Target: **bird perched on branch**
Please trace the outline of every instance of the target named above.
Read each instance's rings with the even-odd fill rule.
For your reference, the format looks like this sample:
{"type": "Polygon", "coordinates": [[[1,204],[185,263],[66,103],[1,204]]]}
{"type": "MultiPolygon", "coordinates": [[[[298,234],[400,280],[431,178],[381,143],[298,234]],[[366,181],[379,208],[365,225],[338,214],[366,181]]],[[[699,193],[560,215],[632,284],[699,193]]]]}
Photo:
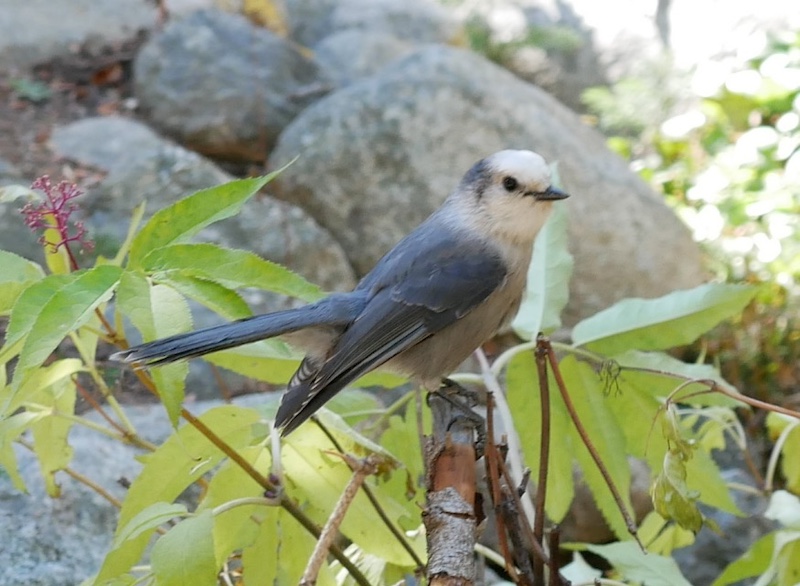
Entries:
{"type": "Polygon", "coordinates": [[[194,357],[277,336],[306,351],[306,355],[289,384],[275,418],[284,436],[299,426],[346,385],[368,372],[380,366],[407,376],[431,391],[478,347],[513,319],[521,303],[534,239],[549,216],[553,202],[569,196],[552,186],[548,166],[540,155],[526,150],[503,150],[481,160],[471,168],[439,209],[389,251],[350,293],[337,293],[301,308],[275,312],[146,343],[115,354],[113,358],[131,363],[154,365],[194,357]]]}

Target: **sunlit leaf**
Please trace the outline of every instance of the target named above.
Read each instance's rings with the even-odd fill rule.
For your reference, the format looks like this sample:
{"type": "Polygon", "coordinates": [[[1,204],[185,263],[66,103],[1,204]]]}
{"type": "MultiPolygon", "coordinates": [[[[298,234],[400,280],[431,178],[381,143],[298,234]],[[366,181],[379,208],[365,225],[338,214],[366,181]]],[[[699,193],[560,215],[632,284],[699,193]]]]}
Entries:
{"type": "Polygon", "coordinates": [[[560,315],[568,300],[569,292],[569,282],[572,272],[574,261],[568,249],[567,218],[566,206],[557,204],[553,208],[553,213],[537,236],[535,242],[532,260],[528,271],[526,292],[518,313],[511,326],[518,335],[527,340],[533,339],[540,332],[549,333],[561,326],[560,315]]]}
{"type": "Polygon", "coordinates": [[[0,266],[2,270],[0,274],[0,315],[8,315],[15,302],[20,295],[30,284],[43,278],[45,273],[38,264],[10,252],[0,250],[0,266]]]}
{"type": "MultiPolygon", "coordinates": [[[[36,317],[31,321],[27,315],[25,321],[30,322],[30,329],[24,343],[14,374],[14,385],[18,386],[30,371],[44,362],[68,333],[84,324],[90,319],[92,312],[111,297],[122,272],[118,267],[108,265],[97,267],[76,273],[76,278],[62,281],[62,286],[48,296],[46,300],[35,309],[36,317]]],[[[26,292],[45,281],[40,281],[25,291],[26,292]]],[[[12,324],[16,313],[17,305],[12,313],[12,324]]]]}
{"type": "Polygon", "coordinates": [[[143,259],[151,250],[176,243],[185,242],[208,225],[232,216],[239,212],[243,204],[254,195],[279,172],[275,172],[264,177],[238,180],[222,185],[199,191],[155,213],[134,238],[129,252],[129,267],[140,268],[143,259]]]}
{"type": "Polygon", "coordinates": [[[578,323],[572,331],[573,343],[607,355],[619,354],[628,350],[663,350],[690,343],[723,320],[740,313],[759,290],[754,287],[743,285],[717,284],[706,284],[693,289],[677,291],[656,299],[626,299],[578,323]]]}
{"type": "Polygon", "coordinates": [[[223,248],[211,243],[175,244],[155,249],[145,256],[142,262],[143,270],[157,274],[164,273],[167,277],[172,272],[216,282],[230,289],[254,287],[308,301],[317,301],[323,294],[319,288],[288,269],[258,256],[248,251],[223,248]]]}
{"type": "Polygon", "coordinates": [[[692,586],[684,577],[676,563],[672,558],[644,552],[640,548],[634,541],[626,541],[602,545],[588,545],[587,549],[609,561],[627,580],[652,586],[692,586]]]}
{"type": "Polygon", "coordinates": [[[185,586],[189,584],[199,586],[216,586],[218,569],[214,554],[213,531],[213,519],[211,511],[205,511],[181,521],[155,543],[151,555],[152,570],[159,586],[185,586]]]}
{"type": "MultiPolygon", "coordinates": [[[[506,373],[506,392],[515,427],[519,436],[526,466],[531,467],[533,479],[538,477],[542,436],[541,395],[533,353],[534,352],[517,354],[509,363],[506,373]]],[[[550,391],[550,453],[548,461],[547,478],[546,510],[549,518],[555,522],[561,521],[566,514],[574,496],[573,464],[576,447],[573,443],[572,425],[554,380],[551,374],[549,387],[550,391]]]]}

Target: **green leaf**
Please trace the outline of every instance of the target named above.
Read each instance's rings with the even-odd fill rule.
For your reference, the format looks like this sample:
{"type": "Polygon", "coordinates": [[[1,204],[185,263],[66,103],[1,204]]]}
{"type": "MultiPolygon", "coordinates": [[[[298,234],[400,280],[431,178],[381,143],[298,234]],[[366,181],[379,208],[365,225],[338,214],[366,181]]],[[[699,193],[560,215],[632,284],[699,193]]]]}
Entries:
{"type": "MultiPolygon", "coordinates": [[[[218,465],[225,455],[191,425],[184,425],[153,453],[140,458],[145,466],[132,483],[119,514],[118,528],[115,535],[119,535],[137,514],[157,502],[172,502],[191,484],[218,465]]],[[[227,405],[212,409],[200,416],[200,420],[213,430],[224,441],[234,449],[241,450],[253,441],[254,426],[261,418],[256,410],[227,405]]],[[[103,584],[110,579],[128,572],[133,565],[138,562],[151,536],[146,532],[121,543],[107,554],[96,580],[95,584],[103,584]]]]}
{"type": "Polygon", "coordinates": [[[269,339],[206,355],[203,359],[215,365],[254,379],[277,384],[283,384],[288,383],[298,366],[301,359],[282,341],[277,339],[269,339]]]}
{"type": "Polygon", "coordinates": [[[157,279],[160,273],[169,274],[175,270],[182,275],[200,278],[217,282],[230,289],[254,287],[308,301],[316,301],[324,295],[321,290],[295,273],[275,263],[265,260],[253,253],[248,251],[222,248],[209,242],[199,244],[174,244],[152,250],[142,261],[142,267],[145,271],[154,273],[157,279]]]}
{"type": "MultiPolygon", "coordinates": [[[[246,585],[287,585],[299,583],[316,543],[315,538],[299,525],[297,521],[279,507],[264,508],[265,516],[260,525],[257,540],[251,545],[243,550],[242,561],[246,585]]],[[[331,586],[336,583],[328,566],[323,564],[317,582],[318,586],[331,586]]]]}
{"type": "Polygon", "coordinates": [[[140,268],[144,257],[152,250],[175,243],[185,242],[208,225],[237,214],[245,202],[254,195],[276,175],[279,170],[264,177],[238,180],[222,185],[199,191],[155,213],[136,236],[131,245],[128,264],[132,268],[140,268]]]}
{"type": "Polygon", "coordinates": [[[130,520],[115,536],[112,546],[114,548],[120,547],[127,540],[134,539],[143,533],[152,531],[176,517],[185,517],[188,513],[186,506],[182,504],[161,502],[157,502],[141,511],[130,520]]]}
{"type": "Polygon", "coordinates": [[[560,315],[569,298],[569,282],[574,264],[574,260],[568,249],[567,219],[566,206],[556,204],[553,208],[553,213],[537,236],[534,244],[533,255],[527,276],[527,289],[518,313],[511,326],[519,336],[527,340],[533,339],[540,332],[550,333],[561,326],[560,315]]]}
{"type": "MultiPolygon", "coordinates": [[[[327,452],[337,451],[334,445],[317,425],[309,424],[303,426],[284,440],[282,456],[286,481],[287,494],[305,505],[306,512],[318,523],[325,523],[352,475],[352,471],[341,459],[327,452]]],[[[414,562],[385,525],[376,519],[375,508],[360,490],[349,507],[341,525],[341,533],[365,551],[397,565],[413,568],[414,562]]],[[[377,447],[351,433],[345,434],[330,425],[330,414],[324,419],[345,451],[359,456],[371,453],[377,447]]],[[[405,507],[384,492],[382,487],[367,479],[372,486],[374,495],[389,518],[396,522],[410,522],[405,507]]],[[[408,539],[420,555],[424,555],[425,547],[424,539],[408,539]]]]}
{"type": "MultiPolygon", "coordinates": [[[[517,354],[510,362],[506,372],[506,392],[515,427],[519,436],[526,465],[531,469],[533,478],[538,477],[542,436],[541,394],[533,352],[517,354]]],[[[572,424],[553,377],[549,375],[550,405],[550,452],[548,461],[546,506],[547,516],[555,522],[560,522],[567,513],[574,496],[573,464],[575,448],[571,431],[572,424]]]]}
{"type": "MultiPolygon", "coordinates": [[[[242,505],[230,508],[214,515],[214,536],[215,554],[217,565],[221,566],[232,552],[251,546],[257,538],[261,527],[261,522],[266,514],[265,505],[242,505]]],[[[212,509],[243,498],[263,497],[264,489],[255,481],[235,462],[225,461],[210,481],[204,498],[197,510],[212,509]]],[[[267,471],[271,466],[271,452],[264,444],[240,449],[240,454],[258,470],[267,471]]]]}
{"type": "Polygon", "coordinates": [[[770,565],[772,554],[775,544],[775,533],[770,533],[756,540],[751,546],[749,550],[738,559],[728,565],[712,584],[712,586],[725,586],[736,583],[748,578],[758,576],[764,574],[770,565]]]}
{"type": "Polygon", "coordinates": [[[26,402],[39,402],[40,395],[46,392],[51,385],[60,384],[63,379],[69,379],[75,374],[85,370],[83,363],[79,359],[70,358],[55,361],[48,365],[35,370],[17,390],[10,387],[0,390],[0,415],[14,413],[26,402]]]}
{"type": "Polygon", "coordinates": [[[76,394],[76,386],[72,378],[61,378],[36,394],[37,404],[51,410],[52,415],[34,422],[31,426],[36,454],[48,494],[54,498],[60,496],[60,487],[55,483],[55,473],[67,467],[72,458],[73,452],[67,441],[69,432],[73,424],[71,419],[57,417],[58,413],[70,414],[74,413],[76,394]]]}
{"type": "Polygon", "coordinates": [[[77,279],[80,274],[74,273],[67,275],[49,275],[26,288],[18,298],[12,310],[9,323],[5,335],[5,342],[0,352],[0,364],[5,364],[18,353],[37,319],[43,306],[60,290],[77,279]]]}
{"type": "Polygon", "coordinates": [[[757,292],[757,288],[745,285],[707,284],[689,290],[677,291],[656,299],[627,299],[580,322],[573,329],[573,343],[606,355],[617,354],[630,350],[661,350],[691,343],[704,333],[722,321],[741,312],[757,292]]]}
{"type": "Polygon", "coordinates": [[[0,274],[0,315],[8,315],[16,300],[31,283],[42,279],[45,275],[40,265],[10,252],[0,250],[0,266],[2,270],[0,274]]]}
{"type": "Polygon", "coordinates": [[[683,576],[675,561],[671,558],[643,552],[634,541],[626,541],[602,545],[588,545],[587,549],[609,561],[627,580],[644,584],[648,586],[692,586],[683,576]]]}
{"type": "Polygon", "coordinates": [[[146,202],[142,201],[133,211],[127,234],[125,240],[124,240],[111,263],[117,266],[122,266],[124,260],[129,251],[133,241],[136,236],[140,224],[144,216],[146,206],[146,202]]]}
{"type": "Polygon", "coordinates": [[[219,567],[215,560],[213,537],[213,517],[211,511],[203,511],[194,517],[183,520],[155,543],[151,555],[152,570],[159,586],[185,586],[189,584],[199,586],[216,586],[219,567]]]}
{"type": "MultiPolygon", "coordinates": [[[[129,318],[134,325],[142,334],[144,340],[150,340],[188,331],[191,327],[192,319],[187,305],[182,296],[169,286],[163,285],[150,285],[147,279],[140,272],[126,271],[122,274],[117,297],[120,311],[129,318]]],[[[185,361],[152,368],[151,374],[157,390],[173,425],[177,424],[184,395],[186,374],[188,374],[188,365],[185,361]]]]}
{"type": "Polygon", "coordinates": [[[30,371],[44,362],[68,333],[78,328],[89,320],[94,310],[111,297],[119,279],[121,271],[117,266],[98,266],[97,267],[76,273],[77,277],[56,290],[38,309],[38,313],[25,340],[14,374],[14,385],[18,386],[30,371]]]}
{"type": "Polygon", "coordinates": [[[686,463],[687,473],[687,483],[690,490],[697,491],[700,501],[715,508],[737,516],[745,516],[735,503],[731,495],[726,482],[713,458],[703,450],[695,450],[692,458],[686,463]]]}
{"type": "Polygon", "coordinates": [[[229,320],[237,320],[251,316],[252,312],[247,304],[238,293],[214,281],[196,277],[183,275],[178,272],[171,272],[167,275],[159,275],[160,282],[173,288],[186,297],[194,300],[229,320]]]}
{"type": "Polygon", "coordinates": [[[28,492],[23,480],[19,473],[16,457],[13,447],[14,441],[33,424],[46,416],[43,412],[36,413],[26,412],[22,412],[6,418],[0,418],[0,468],[4,469],[9,476],[15,488],[21,492],[28,492]]]}
{"type": "MultiPolygon", "coordinates": [[[[618,421],[612,407],[617,396],[607,392],[598,374],[586,362],[580,362],[573,356],[568,356],[558,363],[566,388],[572,400],[579,419],[591,439],[595,449],[617,488],[631,518],[635,517],[630,499],[631,474],[626,452],[625,438],[622,428],[624,420],[618,421]]],[[[572,437],[573,452],[582,470],[584,478],[601,513],[619,538],[624,539],[629,537],[629,531],[609,488],[574,426],[569,426],[572,437]]],[[[555,386],[551,392],[559,392],[555,386]]]]}

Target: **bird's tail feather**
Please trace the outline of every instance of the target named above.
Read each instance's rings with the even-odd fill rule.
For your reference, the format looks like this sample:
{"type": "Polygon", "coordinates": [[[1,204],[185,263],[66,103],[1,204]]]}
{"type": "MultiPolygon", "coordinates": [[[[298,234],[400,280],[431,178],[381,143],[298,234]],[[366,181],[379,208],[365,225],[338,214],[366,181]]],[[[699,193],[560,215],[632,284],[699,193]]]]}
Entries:
{"type": "Polygon", "coordinates": [[[343,326],[351,322],[356,317],[363,306],[364,301],[361,296],[350,294],[334,294],[318,302],[304,307],[255,316],[234,322],[211,327],[154,341],[130,348],[112,355],[112,359],[130,363],[137,363],[153,365],[201,356],[210,353],[285,334],[313,326],[343,326]]]}

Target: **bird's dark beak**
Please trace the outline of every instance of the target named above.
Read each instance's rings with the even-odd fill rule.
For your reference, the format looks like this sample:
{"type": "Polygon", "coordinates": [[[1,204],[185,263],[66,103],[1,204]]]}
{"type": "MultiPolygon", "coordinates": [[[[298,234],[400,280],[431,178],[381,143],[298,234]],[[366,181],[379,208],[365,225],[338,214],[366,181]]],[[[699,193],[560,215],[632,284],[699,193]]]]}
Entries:
{"type": "Polygon", "coordinates": [[[566,199],[570,195],[561,190],[550,185],[545,191],[540,192],[536,192],[534,195],[537,200],[548,201],[552,201],[566,199]]]}

